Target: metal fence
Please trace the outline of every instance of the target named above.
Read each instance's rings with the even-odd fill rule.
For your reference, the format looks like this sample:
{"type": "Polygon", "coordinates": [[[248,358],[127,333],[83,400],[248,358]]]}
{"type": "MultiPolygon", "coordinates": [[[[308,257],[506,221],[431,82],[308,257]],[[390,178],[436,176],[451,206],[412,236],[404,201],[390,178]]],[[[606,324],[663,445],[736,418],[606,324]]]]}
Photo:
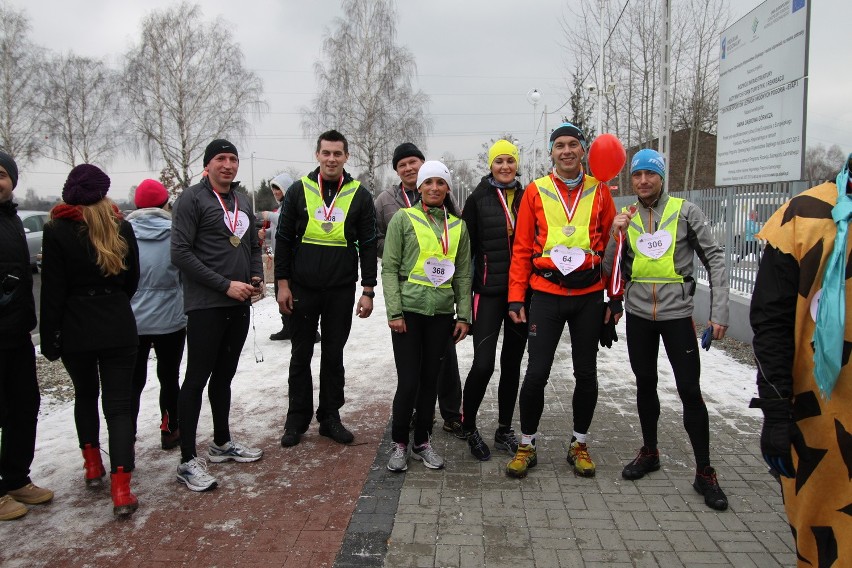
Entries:
{"type": "MultiPolygon", "coordinates": [[[[750,295],[753,289],[757,269],[764,243],[753,236],[775,211],[790,198],[820,182],[794,181],[754,185],[718,187],[677,192],[671,195],[689,200],[703,210],[717,242],[724,248],[730,288],[745,295],[750,295]]],[[[635,201],[635,197],[631,196],[615,197],[617,211],[635,201]]],[[[696,279],[707,282],[708,276],[702,263],[696,258],[696,279]]]]}

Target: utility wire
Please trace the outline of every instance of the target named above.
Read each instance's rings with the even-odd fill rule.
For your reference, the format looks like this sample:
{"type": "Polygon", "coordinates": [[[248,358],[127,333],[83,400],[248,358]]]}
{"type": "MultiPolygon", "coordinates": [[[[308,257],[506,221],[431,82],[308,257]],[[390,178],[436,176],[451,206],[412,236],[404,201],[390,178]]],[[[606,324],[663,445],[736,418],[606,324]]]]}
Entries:
{"type": "MultiPolygon", "coordinates": [[[[617,19],[604,43],[604,47],[608,44],[626,9],[629,4],[630,0],[626,0],[617,19]]],[[[595,59],[589,71],[580,83],[582,85],[589,77],[596,66],[599,59],[599,54],[595,59]]],[[[569,97],[567,101],[557,109],[548,113],[549,114],[553,114],[558,112],[570,102],[571,98],[569,97]]],[[[603,13],[601,13],[599,17],[603,18],[603,13]]]]}

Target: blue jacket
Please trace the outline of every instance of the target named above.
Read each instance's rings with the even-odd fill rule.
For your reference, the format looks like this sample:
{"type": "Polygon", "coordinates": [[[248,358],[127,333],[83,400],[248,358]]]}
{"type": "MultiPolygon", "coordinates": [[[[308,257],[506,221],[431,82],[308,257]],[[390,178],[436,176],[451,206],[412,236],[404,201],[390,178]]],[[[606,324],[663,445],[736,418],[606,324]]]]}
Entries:
{"type": "Polygon", "coordinates": [[[140,278],[138,289],[132,299],[131,304],[136,320],[139,335],[161,335],[171,333],[186,327],[180,272],[170,261],[171,213],[158,208],[145,208],[132,212],[127,218],[136,236],[139,248],[140,278]]]}

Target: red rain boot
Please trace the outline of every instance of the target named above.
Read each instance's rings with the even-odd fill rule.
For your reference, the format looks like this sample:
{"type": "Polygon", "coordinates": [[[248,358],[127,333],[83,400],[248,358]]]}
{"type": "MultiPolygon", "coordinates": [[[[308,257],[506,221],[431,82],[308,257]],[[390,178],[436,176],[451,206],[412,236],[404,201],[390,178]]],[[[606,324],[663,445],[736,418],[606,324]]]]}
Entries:
{"type": "Polygon", "coordinates": [[[124,466],[117,467],[117,472],[111,474],[111,494],[114,506],[114,515],[120,517],[125,517],[131,515],[138,507],[138,499],[131,493],[130,488],[131,473],[124,471],[124,466]]]}
{"type": "Polygon", "coordinates": [[[85,479],[87,487],[96,488],[101,486],[103,482],[102,478],[105,476],[106,472],[102,462],[101,455],[99,447],[94,447],[90,444],[86,444],[82,451],[84,459],[85,479]]]}

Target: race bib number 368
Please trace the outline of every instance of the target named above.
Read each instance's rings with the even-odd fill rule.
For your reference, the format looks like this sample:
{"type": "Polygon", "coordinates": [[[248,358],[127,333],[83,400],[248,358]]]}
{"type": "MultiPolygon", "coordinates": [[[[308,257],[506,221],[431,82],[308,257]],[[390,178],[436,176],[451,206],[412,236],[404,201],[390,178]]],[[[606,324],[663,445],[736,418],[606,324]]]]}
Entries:
{"type": "Polygon", "coordinates": [[[435,257],[431,257],[424,262],[424,270],[427,277],[434,286],[437,287],[445,283],[451,279],[454,273],[455,269],[453,262],[449,259],[439,260],[435,257]]]}

